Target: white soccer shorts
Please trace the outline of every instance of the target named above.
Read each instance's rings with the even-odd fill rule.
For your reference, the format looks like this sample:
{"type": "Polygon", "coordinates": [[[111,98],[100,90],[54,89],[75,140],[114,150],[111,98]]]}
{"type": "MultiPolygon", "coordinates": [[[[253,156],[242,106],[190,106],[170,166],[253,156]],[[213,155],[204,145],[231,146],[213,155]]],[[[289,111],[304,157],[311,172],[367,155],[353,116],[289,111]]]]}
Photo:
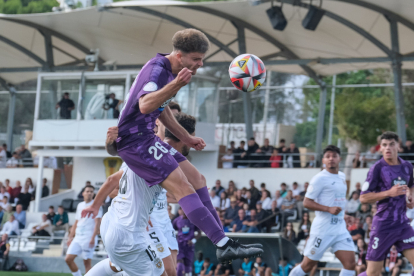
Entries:
{"type": "Polygon", "coordinates": [[[170,222],[163,227],[149,227],[149,231],[148,233],[150,238],[152,242],[152,247],[157,248],[157,253],[161,259],[163,259],[171,255],[171,250],[178,250],[178,243],[176,239],[175,231],[170,222]]]}
{"type": "Polygon", "coordinates": [[[333,253],[337,251],[350,251],[355,252],[355,246],[352,239],[351,235],[348,233],[340,235],[310,235],[308,240],[304,251],[304,255],[310,259],[315,261],[319,261],[322,257],[325,252],[330,248],[333,253]]]}
{"type": "Polygon", "coordinates": [[[76,236],[73,241],[71,243],[68,249],[66,254],[81,256],[84,260],[91,259],[92,259],[96,245],[97,245],[97,237],[95,237],[95,244],[92,248],[90,247],[89,246],[89,241],[80,241],[76,239],[76,236]]]}
{"type": "Polygon", "coordinates": [[[125,272],[130,276],[160,276],[164,271],[164,266],[162,260],[156,253],[156,249],[151,246],[151,242],[147,232],[146,231],[134,233],[126,230],[110,221],[111,220],[109,216],[105,215],[102,220],[100,231],[106,251],[113,266],[117,268],[118,271],[122,269],[125,272]]]}

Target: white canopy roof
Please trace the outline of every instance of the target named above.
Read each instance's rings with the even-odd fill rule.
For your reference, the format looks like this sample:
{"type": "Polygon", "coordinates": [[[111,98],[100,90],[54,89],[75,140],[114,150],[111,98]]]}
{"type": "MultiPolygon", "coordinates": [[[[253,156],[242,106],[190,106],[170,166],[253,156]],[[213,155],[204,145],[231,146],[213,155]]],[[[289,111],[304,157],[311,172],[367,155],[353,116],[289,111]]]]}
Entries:
{"type": "MultiPolygon", "coordinates": [[[[206,63],[218,62],[226,64],[239,54],[238,35],[238,27],[245,30],[247,52],[262,57],[268,69],[276,71],[311,75],[329,75],[351,70],[385,67],[389,68],[391,61],[390,57],[403,55],[403,68],[414,68],[414,0],[324,0],[321,6],[326,12],[315,31],[306,30],[302,26],[302,20],[308,11],[309,1],[283,0],[283,12],[288,22],[285,31],[273,30],[265,11],[270,7],[270,2],[266,1],[256,6],[251,6],[248,1],[207,2],[193,3],[174,1],[135,1],[119,2],[103,7],[94,7],[65,12],[22,15],[0,15],[0,77],[10,82],[15,83],[35,78],[38,70],[46,70],[54,66],[54,70],[70,69],[74,70],[87,69],[81,66],[89,49],[99,48],[101,62],[115,61],[119,69],[136,68],[146,62],[158,52],[171,52],[171,38],[176,31],[188,27],[195,27],[209,35],[212,45],[206,63]],[[386,16],[397,22],[399,47],[391,45],[391,26],[386,16]],[[53,46],[53,56],[47,56],[47,45],[53,46]]],[[[313,4],[320,4],[315,0],[313,4]]]]}

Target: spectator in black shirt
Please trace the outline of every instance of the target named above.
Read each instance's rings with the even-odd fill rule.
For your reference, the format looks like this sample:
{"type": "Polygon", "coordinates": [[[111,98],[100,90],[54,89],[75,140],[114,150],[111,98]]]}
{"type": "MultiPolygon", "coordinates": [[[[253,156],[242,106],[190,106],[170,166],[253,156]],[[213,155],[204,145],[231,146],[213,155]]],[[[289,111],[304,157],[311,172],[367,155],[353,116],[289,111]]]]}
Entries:
{"type": "Polygon", "coordinates": [[[271,225],[272,219],[268,219],[267,221],[262,222],[261,221],[268,217],[270,214],[270,212],[263,210],[261,201],[258,201],[256,204],[256,218],[258,222],[261,222],[256,226],[260,229],[264,229],[262,228],[267,227],[267,233],[270,233],[271,229],[271,225]]]}
{"type": "Polygon", "coordinates": [[[241,161],[246,161],[247,159],[245,147],[245,141],[241,141],[239,147],[233,150],[234,157],[233,168],[244,168],[248,166],[248,164],[244,162],[238,162],[241,161]]]}
{"type": "Polygon", "coordinates": [[[292,157],[292,164],[293,168],[299,168],[301,167],[300,160],[299,151],[297,147],[296,147],[294,143],[291,143],[289,148],[287,149],[286,153],[290,154],[291,156],[287,155],[290,157],[292,157]]]}
{"type": "Polygon", "coordinates": [[[43,180],[42,195],[41,197],[43,197],[41,198],[49,196],[50,191],[49,190],[48,186],[47,185],[47,180],[45,177],[43,180]]]}
{"type": "Polygon", "coordinates": [[[227,264],[218,264],[215,270],[214,275],[215,276],[226,276],[235,275],[233,268],[234,267],[230,264],[226,263],[227,264]]]}
{"type": "Polygon", "coordinates": [[[360,223],[358,223],[357,229],[350,231],[350,235],[352,236],[352,239],[356,245],[358,239],[364,239],[365,233],[365,232],[362,227],[362,224],[360,223]]]}
{"type": "MultiPolygon", "coordinates": [[[[264,141],[264,145],[260,148],[260,150],[263,155],[261,159],[262,160],[270,161],[268,160],[273,152],[274,147],[270,145],[269,144],[269,140],[267,137],[264,141]]],[[[270,162],[265,162],[267,163],[262,163],[262,167],[271,167],[271,166],[270,162]]]]}
{"type": "Polygon", "coordinates": [[[22,144],[20,150],[18,154],[19,154],[20,159],[22,159],[23,167],[33,167],[33,163],[32,156],[29,150],[26,149],[24,144],[22,144]]]}
{"type": "Polygon", "coordinates": [[[284,150],[282,149],[285,148],[285,139],[280,139],[279,143],[279,147],[277,147],[279,153],[280,153],[284,150]]]}
{"type": "Polygon", "coordinates": [[[249,167],[261,167],[262,163],[261,163],[253,162],[261,159],[261,155],[257,155],[261,152],[258,144],[256,143],[254,138],[253,137],[249,139],[248,143],[248,147],[247,151],[249,163],[249,167]]]}
{"type": "Polygon", "coordinates": [[[115,94],[113,93],[112,93],[108,96],[106,96],[106,100],[112,99],[112,103],[110,104],[105,103],[103,106],[103,109],[106,110],[113,109],[113,118],[116,119],[118,118],[120,113],[119,106],[121,103],[122,105],[122,101],[115,98],[115,94]]]}
{"type": "Polygon", "coordinates": [[[56,105],[56,109],[59,108],[60,108],[60,118],[63,119],[71,119],[71,111],[75,109],[75,105],[73,101],[70,99],[69,98],[69,93],[65,92],[63,95],[62,99],[56,105]]]}
{"type": "Polygon", "coordinates": [[[300,196],[300,200],[303,201],[307,191],[309,184],[309,182],[305,182],[304,185],[304,191],[303,191],[299,194],[300,196]]]}
{"type": "Polygon", "coordinates": [[[250,180],[249,183],[250,187],[249,191],[251,192],[251,198],[256,201],[260,200],[261,194],[257,188],[256,189],[254,180],[250,180]]]}
{"type": "Polygon", "coordinates": [[[4,152],[5,150],[7,159],[12,158],[12,156],[11,152],[7,150],[7,144],[4,144],[2,145],[4,152]]]}
{"type": "Polygon", "coordinates": [[[230,148],[229,148],[232,152],[236,149],[235,144],[234,140],[233,142],[232,140],[230,143],[230,148]]]}
{"type": "Polygon", "coordinates": [[[251,192],[249,191],[246,192],[246,197],[247,203],[249,207],[247,208],[250,210],[255,208],[256,206],[256,204],[258,200],[253,199],[252,196],[251,192]]]}
{"type": "Polygon", "coordinates": [[[221,182],[220,180],[216,180],[215,185],[216,186],[211,189],[216,192],[216,195],[220,197],[221,193],[226,190],[221,186],[221,182]]]}
{"type": "Polygon", "coordinates": [[[52,224],[54,219],[54,218],[56,214],[54,211],[54,206],[49,206],[47,217],[47,220],[48,218],[51,222],[52,224]]]}
{"type": "Polygon", "coordinates": [[[24,211],[26,211],[27,210],[31,200],[32,196],[28,191],[28,187],[25,187],[24,192],[19,194],[18,197],[18,204],[21,204],[24,211]]]}

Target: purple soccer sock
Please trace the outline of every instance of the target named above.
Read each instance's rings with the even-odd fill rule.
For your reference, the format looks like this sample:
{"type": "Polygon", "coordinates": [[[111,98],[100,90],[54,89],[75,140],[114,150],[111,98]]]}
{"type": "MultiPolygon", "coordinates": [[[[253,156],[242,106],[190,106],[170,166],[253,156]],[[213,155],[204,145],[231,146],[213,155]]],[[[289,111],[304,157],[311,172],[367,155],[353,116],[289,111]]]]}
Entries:
{"type": "Polygon", "coordinates": [[[367,276],[366,270],[365,272],[360,273],[358,276],[367,276]]]}
{"type": "Polygon", "coordinates": [[[216,244],[222,239],[226,237],[223,230],[221,226],[219,226],[209,210],[205,207],[201,201],[199,196],[195,193],[183,197],[179,200],[179,204],[186,215],[191,222],[207,235],[208,238],[215,244],[216,244]]]}
{"type": "Polygon", "coordinates": [[[203,188],[196,190],[196,192],[199,196],[201,201],[205,207],[209,210],[217,222],[219,226],[223,229],[220,218],[216,210],[213,206],[210,198],[208,190],[206,186],[203,187],[203,188]]]}
{"type": "Polygon", "coordinates": [[[178,264],[177,262],[177,276],[184,276],[185,269],[185,265],[183,263],[179,262],[178,264]]]}

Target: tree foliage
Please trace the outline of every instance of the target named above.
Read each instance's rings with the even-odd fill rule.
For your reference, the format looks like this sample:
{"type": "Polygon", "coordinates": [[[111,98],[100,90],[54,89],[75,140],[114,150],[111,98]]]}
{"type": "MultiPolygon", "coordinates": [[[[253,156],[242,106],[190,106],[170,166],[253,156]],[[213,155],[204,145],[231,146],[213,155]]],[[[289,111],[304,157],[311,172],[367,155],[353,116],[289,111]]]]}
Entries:
{"type": "Polygon", "coordinates": [[[59,6],[59,3],[55,0],[0,0],[0,13],[9,14],[17,14],[38,13],[51,12],[53,7],[59,6]]]}

